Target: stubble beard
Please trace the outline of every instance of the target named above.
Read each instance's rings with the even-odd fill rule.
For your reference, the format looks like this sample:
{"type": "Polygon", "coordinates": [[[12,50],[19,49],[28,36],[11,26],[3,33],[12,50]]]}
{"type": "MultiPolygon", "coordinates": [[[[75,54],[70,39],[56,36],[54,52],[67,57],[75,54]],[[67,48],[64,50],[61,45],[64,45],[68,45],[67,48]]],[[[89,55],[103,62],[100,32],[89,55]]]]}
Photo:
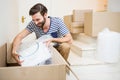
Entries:
{"type": "Polygon", "coordinates": [[[45,17],[44,20],[36,25],[38,26],[38,27],[43,29],[43,27],[46,21],[45,17]]]}

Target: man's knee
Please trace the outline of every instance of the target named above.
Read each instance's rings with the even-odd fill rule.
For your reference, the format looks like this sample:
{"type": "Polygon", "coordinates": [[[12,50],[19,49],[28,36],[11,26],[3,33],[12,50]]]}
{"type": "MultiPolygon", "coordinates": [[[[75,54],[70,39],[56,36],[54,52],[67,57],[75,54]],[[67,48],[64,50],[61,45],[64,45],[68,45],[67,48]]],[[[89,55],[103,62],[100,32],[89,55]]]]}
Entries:
{"type": "Polygon", "coordinates": [[[61,50],[60,53],[67,62],[67,60],[69,55],[70,49],[70,44],[67,43],[63,43],[59,46],[61,46],[61,50]]]}
{"type": "Polygon", "coordinates": [[[62,43],[61,46],[64,50],[70,50],[70,44],[68,43],[62,43]]]}

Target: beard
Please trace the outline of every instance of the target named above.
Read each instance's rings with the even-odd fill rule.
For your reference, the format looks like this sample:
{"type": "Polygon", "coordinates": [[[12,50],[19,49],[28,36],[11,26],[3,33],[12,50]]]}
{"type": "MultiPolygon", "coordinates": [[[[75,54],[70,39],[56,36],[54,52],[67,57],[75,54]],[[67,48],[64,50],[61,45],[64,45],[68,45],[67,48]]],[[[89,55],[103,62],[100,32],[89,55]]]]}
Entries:
{"type": "Polygon", "coordinates": [[[36,24],[38,27],[43,29],[44,23],[45,25],[46,20],[47,19],[43,18],[43,21],[38,23],[39,24],[36,24]]]}

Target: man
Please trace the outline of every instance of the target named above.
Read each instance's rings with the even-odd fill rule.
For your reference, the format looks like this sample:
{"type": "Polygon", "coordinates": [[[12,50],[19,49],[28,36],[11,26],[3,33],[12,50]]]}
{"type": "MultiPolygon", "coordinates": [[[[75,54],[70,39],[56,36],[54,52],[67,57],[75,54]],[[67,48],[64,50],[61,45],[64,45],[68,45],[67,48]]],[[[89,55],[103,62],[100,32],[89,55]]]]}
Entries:
{"type": "Polygon", "coordinates": [[[48,45],[52,42],[57,42],[58,44],[54,46],[60,53],[66,61],[67,61],[67,60],[69,53],[70,49],[70,45],[72,42],[72,38],[70,33],[65,25],[61,19],[56,17],[48,17],[47,14],[47,9],[43,4],[39,3],[35,5],[30,9],[29,14],[32,18],[32,20],[23,31],[18,34],[13,41],[13,44],[12,55],[14,58],[18,63],[19,64],[20,64],[24,61],[19,61],[19,54],[16,52],[23,38],[25,38],[25,37],[33,32],[35,32],[36,36],[36,38],[38,38],[44,35],[50,34],[53,38],[52,38],[47,41],[46,42],[47,46],[48,45]]]}

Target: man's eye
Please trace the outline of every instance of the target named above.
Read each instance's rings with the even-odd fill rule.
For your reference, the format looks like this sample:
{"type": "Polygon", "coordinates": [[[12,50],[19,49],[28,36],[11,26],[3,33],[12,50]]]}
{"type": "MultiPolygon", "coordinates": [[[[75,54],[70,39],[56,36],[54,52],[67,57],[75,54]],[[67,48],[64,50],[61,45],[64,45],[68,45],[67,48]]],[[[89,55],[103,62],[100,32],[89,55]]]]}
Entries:
{"type": "Polygon", "coordinates": [[[35,20],[31,20],[34,21],[39,21],[41,19],[37,19],[35,20]]]}
{"type": "Polygon", "coordinates": [[[36,19],[36,21],[39,21],[41,19],[36,19]]]}
{"type": "Polygon", "coordinates": [[[34,22],[36,20],[31,20],[34,22]]]}

